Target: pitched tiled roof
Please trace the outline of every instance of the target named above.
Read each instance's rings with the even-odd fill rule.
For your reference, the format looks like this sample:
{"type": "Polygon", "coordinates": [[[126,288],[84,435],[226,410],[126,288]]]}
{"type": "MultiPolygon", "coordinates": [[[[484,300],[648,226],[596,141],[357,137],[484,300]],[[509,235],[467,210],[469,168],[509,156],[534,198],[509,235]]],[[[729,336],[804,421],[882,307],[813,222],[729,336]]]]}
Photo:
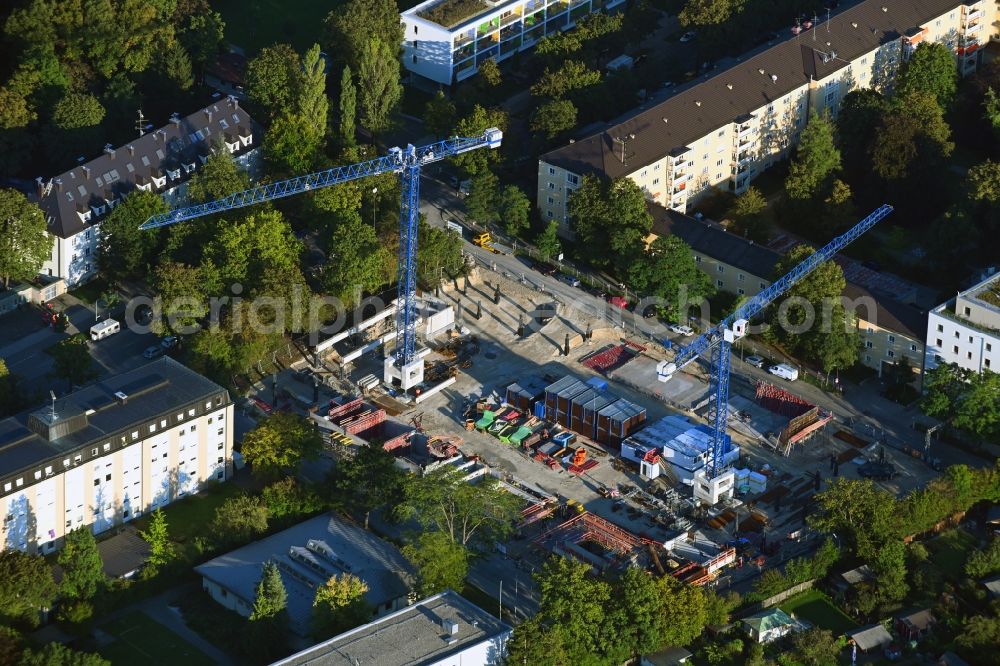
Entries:
{"type": "Polygon", "coordinates": [[[875,319],[873,323],[884,329],[896,332],[914,339],[923,340],[926,334],[927,326],[927,313],[912,305],[885,296],[879,295],[857,284],[848,282],[844,291],[844,296],[853,300],[865,297],[873,299],[876,305],[875,319]]]}
{"type": "Polygon", "coordinates": [[[717,74],[706,81],[681,91],[664,101],[594,135],[545,154],[540,159],[579,174],[600,173],[612,178],[622,177],[679,149],[715,130],[778,99],[815,79],[823,78],[845,67],[854,59],[959,6],[959,0],[867,0],[798,35],[774,46],[717,74]],[[636,135],[627,144],[627,158],[624,165],[621,160],[621,145],[615,138],[636,135]],[[834,51],[838,57],[831,59],[825,54],[834,51]]]}
{"type": "MultiPolygon", "coordinates": [[[[103,154],[54,178],[49,183],[39,182],[39,203],[46,217],[50,219],[49,232],[63,238],[68,238],[103,218],[103,214],[94,212],[87,223],[78,215],[93,209],[109,212],[108,202],[118,199],[142,184],[167,176],[167,172],[180,169],[179,180],[186,178],[183,164],[201,166],[199,155],[204,157],[223,136],[228,143],[236,143],[238,137],[249,137],[249,146],[240,145],[240,150],[249,150],[256,146],[252,138],[255,128],[254,121],[235,100],[220,100],[186,117],[173,120],[159,129],[149,132],[119,148],[107,148],[103,154]]],[[[178,184],[178,179],[168,178],[166,186],[152,188],[159,192],[178,184]]]]}

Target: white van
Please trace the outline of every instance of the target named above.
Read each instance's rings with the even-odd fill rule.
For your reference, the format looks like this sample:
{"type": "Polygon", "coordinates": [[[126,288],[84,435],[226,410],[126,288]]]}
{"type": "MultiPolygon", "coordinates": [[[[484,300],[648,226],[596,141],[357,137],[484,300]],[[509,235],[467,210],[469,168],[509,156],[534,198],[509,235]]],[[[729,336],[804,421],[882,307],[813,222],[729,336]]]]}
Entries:
{"type": "Polygon", "coordinates": [[[111,319],[107,319],[98,323],[91,327],[90,334],[92,340],[97,341],[118,333],[120,330],[120,324],[117,320],[111,319]]]}
{"type": "Polygon", "coordinates": [[[783,363],[772,366],[768,369],[768,372],[789,381],[795,381],[798,377],[798,368],[783,363]]]}

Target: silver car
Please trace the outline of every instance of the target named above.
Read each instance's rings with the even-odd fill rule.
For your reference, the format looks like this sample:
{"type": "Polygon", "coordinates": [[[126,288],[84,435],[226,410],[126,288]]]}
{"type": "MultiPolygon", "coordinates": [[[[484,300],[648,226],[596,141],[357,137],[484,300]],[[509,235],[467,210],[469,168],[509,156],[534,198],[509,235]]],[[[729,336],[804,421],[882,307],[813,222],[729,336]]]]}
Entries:
{"type": "Polygon", "coordinates": [[[753,355],[745,358],[745,362],[749,365],[759,368],[763,368],[765,362],[763,358],[757,355],[753,355]]]}

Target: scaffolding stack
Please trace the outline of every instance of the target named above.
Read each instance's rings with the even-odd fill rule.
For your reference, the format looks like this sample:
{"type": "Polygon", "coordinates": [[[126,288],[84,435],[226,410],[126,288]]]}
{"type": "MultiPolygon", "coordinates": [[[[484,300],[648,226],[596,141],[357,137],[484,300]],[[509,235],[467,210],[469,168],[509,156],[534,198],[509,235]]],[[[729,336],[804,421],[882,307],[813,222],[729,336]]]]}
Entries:
{"type": "Polygon", "coordinates": [[[792,393],[766,382],[757,380],[755,400],[758,404],[775,413],[791,418],[799,417],[814,407],[811,403],[792,393]]]}
{"type": "Polygon", "coordinates": [[[621,367],[634,358],[638,352],[632,345],[622,344],[605,349],[589,356],[582,361],[583,365],[595,371],[603,374],[607,374],[621,367]]]}

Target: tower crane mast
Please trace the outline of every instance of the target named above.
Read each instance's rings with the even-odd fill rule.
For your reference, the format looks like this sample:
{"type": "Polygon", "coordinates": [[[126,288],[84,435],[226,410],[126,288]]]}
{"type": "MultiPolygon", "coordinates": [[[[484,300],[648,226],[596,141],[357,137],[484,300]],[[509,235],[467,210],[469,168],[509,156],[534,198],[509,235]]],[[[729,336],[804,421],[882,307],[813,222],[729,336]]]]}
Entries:
{"type": "Polygon", "coordinates": [[[391,148],[386,155],[372,160],[333,168],[251,188],[214,201],[175,209],[151,217],[139,227],[144,230],[162,227],[209,215],[237,209],[367,177],[391,173],[399,174],[401,184],[398,268],[395,359],[392,365],[404,389],[422,381],[422,361],[416,357],[416,264],[418,237],[420,172],[423,166],[479,148],[499,148],[503,134],[498,128],[489,128],[478,137],[464,138],[455,137],[421,147],[391,148]]]}
{"type": "Polygon", "coordinates": [[[678,351],[672,363],[667,364],[660,372],[659,380],[666,381],[675,373],[708,352],[710,360],[710,392],[709,425],[712,431],[709,455],[706,466],[706,480],[710,482],[720,477],[725,471],[726,440],[731,351],[732,344],[746,334],[749,321],[838,252],[870,229],[894,210],[890,205],[884,204],[843,234],[836,237],[786,274],[748,300],[731,314],[698,338],[678,351]]]}

